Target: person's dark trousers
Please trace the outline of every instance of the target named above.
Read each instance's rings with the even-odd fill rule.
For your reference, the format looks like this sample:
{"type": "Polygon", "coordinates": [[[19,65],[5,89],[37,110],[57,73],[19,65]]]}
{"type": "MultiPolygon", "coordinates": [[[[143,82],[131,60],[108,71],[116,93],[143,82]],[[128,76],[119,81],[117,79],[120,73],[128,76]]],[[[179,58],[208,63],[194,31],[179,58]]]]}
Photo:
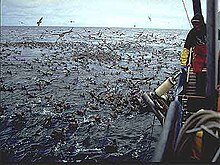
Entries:
{"type": "Polygon", "coordinates": [[[206,76],[206,72],[202,72],[200,73],[196,73],[196,94],[200,96],[205,96],[206,88],[206,83],[207,79],[206,76]]]}

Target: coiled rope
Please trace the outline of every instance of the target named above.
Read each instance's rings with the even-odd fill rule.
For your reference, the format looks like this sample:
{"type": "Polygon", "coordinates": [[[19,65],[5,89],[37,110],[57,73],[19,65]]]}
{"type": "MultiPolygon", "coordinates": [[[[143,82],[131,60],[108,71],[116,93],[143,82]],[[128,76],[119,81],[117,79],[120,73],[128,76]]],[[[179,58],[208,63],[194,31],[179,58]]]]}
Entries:
{"type": "MultiPolygon", "coordinates": [[[[199,111],[195,113],[186,120],[188,121],[186,121],[181,129],[177,139],[176,147],[175,149],[178,156],[179,153],[179,155],[183,154],[184,150],[185,150],[184,147],[189,144],[189,142],[191,138],[187,133],[188,130],[195,129],[201,130],[202,126],[210,127],[211,131],[213,126],[214,126],[219,129],[220,123],[220,113],[210,110],[199,110],[199,111]]],[[[215,129],[214,127],[213,130],[215,129]]]]}

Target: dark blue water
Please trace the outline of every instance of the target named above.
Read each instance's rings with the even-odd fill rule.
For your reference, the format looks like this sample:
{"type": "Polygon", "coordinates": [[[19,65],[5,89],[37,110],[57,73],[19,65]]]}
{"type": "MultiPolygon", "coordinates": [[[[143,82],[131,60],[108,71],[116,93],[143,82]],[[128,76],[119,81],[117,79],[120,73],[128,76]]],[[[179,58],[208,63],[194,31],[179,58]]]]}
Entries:
{"type": "Polygon", "coordinates": [[[186,31],[176,30],[109,28],[88,28],[52,27],[24,27],[1,27],[1,78],[0,143],[1,161],[8,162],[94,162],[114,162],[118,163],[125,162],[149,162],[152,158],[154,149],[161,130],[159,122],[148,110],[149,108],[140,100],[142,93],[152,91],[172,73],[178,69],[179,55],[183,45],[186,31]]]}

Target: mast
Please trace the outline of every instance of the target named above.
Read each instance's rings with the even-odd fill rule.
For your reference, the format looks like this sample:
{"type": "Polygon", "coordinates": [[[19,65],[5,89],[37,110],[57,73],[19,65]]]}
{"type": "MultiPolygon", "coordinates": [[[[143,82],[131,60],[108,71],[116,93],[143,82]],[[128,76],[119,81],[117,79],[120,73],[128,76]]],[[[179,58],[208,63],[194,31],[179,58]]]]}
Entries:
{"type": "Polygon", "coordinates": [[[201,13],[202,15],[201,5],[201,1],[199,0],[192,0],[193,2],[193,7],[194,15],[197,13],[201,13]]]}
{"type": "Polygon", "coordinates": [[[215,96],[216,93],[215,86],[216,79],[215,74],[215,62],[216,44],[215,40],[216,30],[216,13],[215,15],[218,0],[207,0],[207,47],[208,45],[207,54],[207,79],[206,96],[208,101],[207,101],[209,104],[207,108],[213,109],[215,106],[215,101],[216,103],[215,96]]]}
{"type": "MultiPolygon", "coordinates": [[[[217,70],[216,75],[216,86],[220,86],[220,56],[219,58],[220,54],[219,55],[220,51],[220,1],[217,1],[216,19],[217,20],[216,29],[216,72],[217,70]]],[[[220,87],[219,90],[220,92],[220,87]]],[[[219,95],[220,97],[220,94],[219,95]]]]}

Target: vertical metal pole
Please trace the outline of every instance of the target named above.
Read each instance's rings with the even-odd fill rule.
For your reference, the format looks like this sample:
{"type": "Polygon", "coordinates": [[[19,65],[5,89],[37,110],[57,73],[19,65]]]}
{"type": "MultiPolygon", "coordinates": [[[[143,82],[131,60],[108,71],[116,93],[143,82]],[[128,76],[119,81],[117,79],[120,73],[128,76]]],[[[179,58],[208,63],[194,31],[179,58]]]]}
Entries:
{"type": "Polygon", "coordinates": [[[207,54],[207,81],[206,92],[206,96],[209,101],[210,104],[209,104],[208,108],[212,108],[214,106],[215,102],[215,97],[214,99],[215,91],[215,52],[216,48],[215,35],[215,25],[216,20],[215,18],[216,4],[216,0],[207,0],[207,47],[208,45],[207,54]]]}
{"type": "Polygon", "coordinates": [[[192,0],[193,2],[193,7],[194,15],[197,13],[201,13],[202,15],[201,4],[200,0],[192,0]]]}
{"type": "Polygon", "coordinates": [[[217,0],[216,4],[217,8],[216,6],[216,13],[215,11],[216,17],[216,58],[215,56],[216,60],[215,62],[216,66],[215,64],[216,68],[216,74],[215,72],[216,80],[216,88],[218,84],[219,86],[220,84],[220,62],[219,60],[220,56],[219,58],[220,54],[219,56],[220,50],[220,1],[218,0],[217,0]]]}

